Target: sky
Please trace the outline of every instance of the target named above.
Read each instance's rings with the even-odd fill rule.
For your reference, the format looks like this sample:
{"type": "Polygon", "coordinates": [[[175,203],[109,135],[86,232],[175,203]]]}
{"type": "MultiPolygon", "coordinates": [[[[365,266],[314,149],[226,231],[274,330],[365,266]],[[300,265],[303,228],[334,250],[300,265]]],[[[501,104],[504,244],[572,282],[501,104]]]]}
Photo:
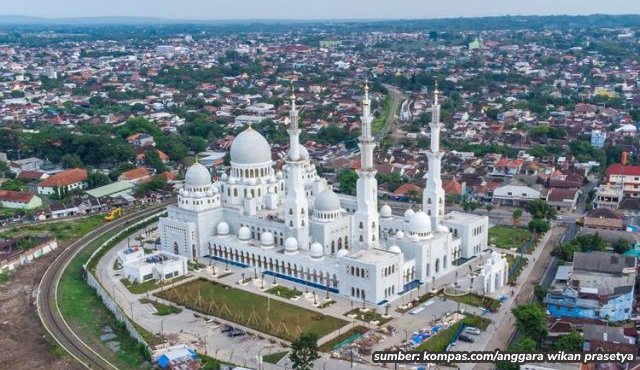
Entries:
{"type": "Polygon", "coordinates": [[[0,15],[20,15],[53,18],[80,17],[127,16],[154,17],[189,20],[262,19],[390,19],[468,17],[503,15],[514,15],[607,14],[640,14],[640,0],[365,0],[168,0],[0,0],[0,15]]]}

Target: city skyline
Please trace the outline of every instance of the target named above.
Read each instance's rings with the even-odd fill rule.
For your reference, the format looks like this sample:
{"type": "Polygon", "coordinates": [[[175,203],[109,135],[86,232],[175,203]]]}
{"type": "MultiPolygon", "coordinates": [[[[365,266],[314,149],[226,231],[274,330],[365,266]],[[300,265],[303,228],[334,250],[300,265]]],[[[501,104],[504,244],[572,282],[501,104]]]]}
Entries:
{"type": "Polygon", "coordinates": [[[161,18],[171,20],[200,21],[253,19],[258,20],[316,20],[339,19],[345,20],[366,19],[417,19],[519,15],[566,15],[611,14],[633,14],[640,13],[640,3],[627,0],[614,0],[605,2],[590,0],[585,1],[573,0],[562,1],[544,0],[529,3],[504,0],[482,0],[471,3],[460,0],[430,0],[426,2],[418,0],[400,0],[393,3],[379,0],[347,3],[334,0],[304,4],[304,8],[292,0],[276,0],[268,2],[253,0],[241,0],[233,2],[225,2],[222,8],[219,1],[184,0],[179,3],[163,0],[144,0],[133,2],[118,0],[111,1],[108,8],[78,0],[54,1],[36,0],[10,0],[4,5],[0,15],[7,16],[23,16],[49,18],[124,17],[161,18]]]}

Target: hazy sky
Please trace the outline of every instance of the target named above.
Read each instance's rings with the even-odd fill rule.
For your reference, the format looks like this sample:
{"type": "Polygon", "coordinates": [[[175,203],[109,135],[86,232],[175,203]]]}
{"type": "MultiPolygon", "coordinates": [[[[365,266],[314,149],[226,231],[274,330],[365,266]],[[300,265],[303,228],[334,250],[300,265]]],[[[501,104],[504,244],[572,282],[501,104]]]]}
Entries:
{"type": "Polygon", "coordinates": [[[199,19],[203,20],[224,19],[344,19],[362,18],[371,19],[396,18],[430,18],[505,15],[591,14],[595,13],[618,14],[640,14],[640,0],[365,0],[171,0],[0,0],[0,15],[23,15],[45,17],[129,16],[157,17],[179,19],[199,19]]]}

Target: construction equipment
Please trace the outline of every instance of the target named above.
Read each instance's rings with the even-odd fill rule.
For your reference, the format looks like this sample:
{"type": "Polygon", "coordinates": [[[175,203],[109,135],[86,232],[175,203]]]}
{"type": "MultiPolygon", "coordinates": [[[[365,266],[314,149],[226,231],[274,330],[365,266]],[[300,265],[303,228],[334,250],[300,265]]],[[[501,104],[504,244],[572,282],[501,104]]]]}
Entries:
{"type": "Polygon", "coordinates": [[[105,215],[105,221],[112,221],[122,216],[123,212],[123,208],[119,207],[112,210],[112,211],[105,215]]]}

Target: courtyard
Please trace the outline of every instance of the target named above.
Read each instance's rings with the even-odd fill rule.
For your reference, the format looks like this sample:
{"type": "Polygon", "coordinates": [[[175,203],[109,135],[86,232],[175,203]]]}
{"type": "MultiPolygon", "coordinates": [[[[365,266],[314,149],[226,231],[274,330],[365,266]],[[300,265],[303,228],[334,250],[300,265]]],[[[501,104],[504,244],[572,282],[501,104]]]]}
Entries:
{"type": "Polygon", "coordinates": [[[255,294],[223,284],[203,279],[198,279],[155,294],[159,297],[202,313],[222,318],[258,331],[291,341],[300,333],[312,333],[322,337],[346,325],[347,321],[287,303],[281,300],[255,294]]]}

